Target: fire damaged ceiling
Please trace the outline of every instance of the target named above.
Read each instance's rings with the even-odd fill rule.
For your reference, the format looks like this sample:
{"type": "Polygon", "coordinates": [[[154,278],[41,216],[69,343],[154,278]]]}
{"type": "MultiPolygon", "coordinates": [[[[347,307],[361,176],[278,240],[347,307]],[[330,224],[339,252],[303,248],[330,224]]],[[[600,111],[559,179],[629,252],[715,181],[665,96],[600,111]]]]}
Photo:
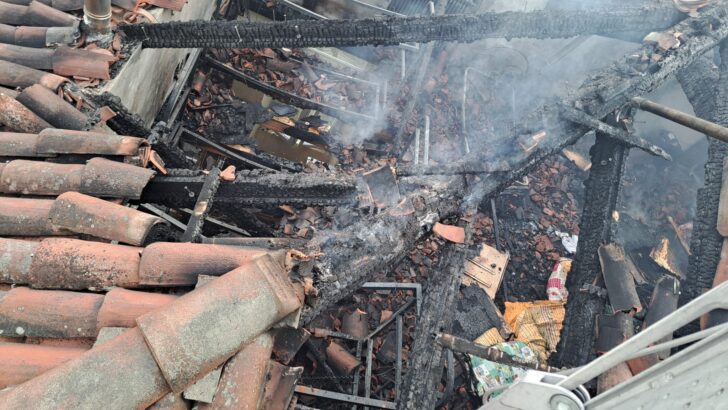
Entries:
{"type": "Polygon", "coordinates": [[[532,383],[561,387],[564,408],[598,408],[692,351],[669,348],[721,332],[725,311],[707,313],[673,333],[661,333],[664,320],[728,279],[727,149],[728,2],[721,0],[472,1],[468,0],[229,0],[211,1],[0,0],[0,362],[1,408],[300,409],[356,408],[419,409],[532,408],[542,403],[522,401],[532,383]],[[597,372],[589,365],[608,362],[615,351],[659,332],[659,344],[597,372]]]}

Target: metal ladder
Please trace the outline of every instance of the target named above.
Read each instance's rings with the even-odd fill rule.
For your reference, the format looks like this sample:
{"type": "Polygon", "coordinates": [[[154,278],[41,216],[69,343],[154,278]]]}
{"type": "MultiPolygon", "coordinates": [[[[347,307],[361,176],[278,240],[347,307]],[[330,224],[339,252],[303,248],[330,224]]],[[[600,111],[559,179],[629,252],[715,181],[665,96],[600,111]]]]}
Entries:
{"type": "Polygon", "coordinates": [[[705,314],[717,309],[728,309],[728,281],[718,286],[664,318],[585,366],[557,374],[529,371],[525,377],[504,390],[502,394],[483,406],[484,410],[587,410],[618,409],[640,410],[728,409],[728,329],[727,323],[667,342],[651,346],[662,338],[705,314]],[[694,344],[632,378],[593,398],[582,385],[627,360],[686,344],[694,342],[694,344]]]}

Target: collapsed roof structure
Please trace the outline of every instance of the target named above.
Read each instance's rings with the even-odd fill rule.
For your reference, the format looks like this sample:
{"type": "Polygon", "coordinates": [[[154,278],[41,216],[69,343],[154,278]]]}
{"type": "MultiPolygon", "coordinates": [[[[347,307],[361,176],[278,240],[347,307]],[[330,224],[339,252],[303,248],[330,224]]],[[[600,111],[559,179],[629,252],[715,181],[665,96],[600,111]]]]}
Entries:
{"type": "MultiPolygon", "coordinates": [[[[0,402],[3,408],[204,408],[332,408],[347,405],[381,408],[471,408],[494,397],[474,370],[479,359],[549,372],[583,366],[727,278],[725,173],[728,77],[728,5],[725,1],[643,0],[546,1],[519,9],[464,0],[176,1],[5,1],[0,1],[0,336],[0,402]],[[694,139],[650,135],[636,118],[646,110],[701,132],[694,139]],[[658,168],[653,183],[684,195],[650,194],[660,205],[657,217],[644,205],[625,207],[644,186],[637,179],[658,168]],[[683,92],[696,117],[643,98],[665,89],[683,92]],[[524,362],[492,347],[524,343],[536,359],[524,362]],[[557,302],[550,298],[552,265],[569,273],[557,302]],[[697,156],[705,165],[704,178],[692,163],[697,156]],[[636,164],[629,162],[631,150],[645,153],[636,164]]],[[[590,390],[600,394],[667,358],[662,352],[628,362],[601,377],[590,390]]],[[[704,317],[702,328],[723,322],[719,313],[704,317]]]]}

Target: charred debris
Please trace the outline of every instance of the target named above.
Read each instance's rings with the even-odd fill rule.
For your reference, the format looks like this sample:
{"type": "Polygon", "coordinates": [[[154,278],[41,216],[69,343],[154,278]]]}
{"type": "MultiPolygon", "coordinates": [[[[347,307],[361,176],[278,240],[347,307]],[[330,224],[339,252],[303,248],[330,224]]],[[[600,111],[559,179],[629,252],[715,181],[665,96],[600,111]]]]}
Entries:
{"type": "MultiPolygon", "coordinates": [[[[220,408],[325,409],[332,408],[477,409],[529,369],[551,373],[584,365],[728,278],[728,183],[728,117],[728,5],[725,1],[619,0],[511,2],[380,0],[156,0],[152,1],[0,0],[0,363],[0,402],[3,408],[220,408]]],[[[667,351],[628,361],[586,387],[599,394],[670,356],[667,351]]],[[[725,321],[719,312],[681,330],[687,334],[725,321]]]]}

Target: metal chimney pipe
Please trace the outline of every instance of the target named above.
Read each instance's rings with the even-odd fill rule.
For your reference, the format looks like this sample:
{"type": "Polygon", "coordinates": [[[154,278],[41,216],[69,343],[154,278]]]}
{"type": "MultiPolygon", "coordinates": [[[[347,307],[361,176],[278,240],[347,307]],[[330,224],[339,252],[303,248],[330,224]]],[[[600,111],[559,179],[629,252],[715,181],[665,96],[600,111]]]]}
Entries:
{"type": "Polygon", "coordinates": [[[111,0],[84,0],[84,22],[89,26],[91,35],[104,35],[110,33],[111,14],[112,16],[111,5],[111,0]]]}

